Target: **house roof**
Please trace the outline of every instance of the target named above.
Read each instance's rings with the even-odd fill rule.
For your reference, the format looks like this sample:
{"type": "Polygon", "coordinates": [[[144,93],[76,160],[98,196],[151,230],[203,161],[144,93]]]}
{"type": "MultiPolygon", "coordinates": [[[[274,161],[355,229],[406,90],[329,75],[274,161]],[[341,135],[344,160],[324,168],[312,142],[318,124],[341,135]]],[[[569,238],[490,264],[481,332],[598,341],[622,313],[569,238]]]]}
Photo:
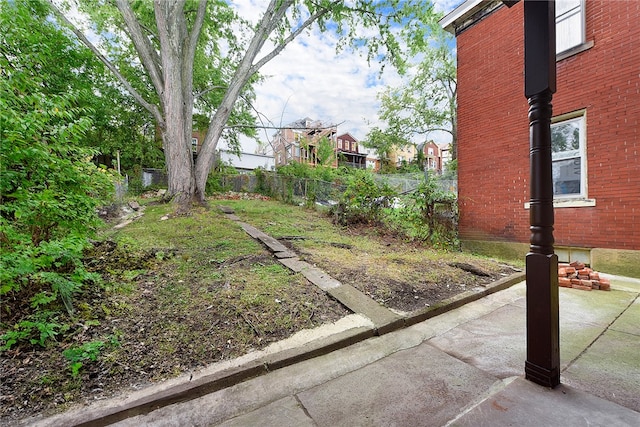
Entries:
{"type": "Polygon", "coordinates": [[[354,142],[358,142],[358,140],[352,135],[348,132],[347,132],[337,136],[338,139],[349,140],[353,141],[354,142]]]}
{"type": "Polygon", "coordinates": [[[365,153],[360,153],[352,151],[341,150],[337,150],[338,154],[343,154],[351,156],[364,157],[365,159],[368,155],[365,153]]]}
{"type": "Polygon", "coordinates": [[[518,0],[466,0],[451,12],[442,18],[439,22],[442,28],[451,33],[457,35],[467,28],[471,26],[505,4],[509,7],[518,2],[518,0]]]}
{"type": "Polygon", "coordinates": [[[290,123],[285,126],[287,128],[291,128],[296,129],[305,128],[311,123],[315,122],[314,120],[308,117],[304,117],[306,118],[302,118],[290,123]]]}

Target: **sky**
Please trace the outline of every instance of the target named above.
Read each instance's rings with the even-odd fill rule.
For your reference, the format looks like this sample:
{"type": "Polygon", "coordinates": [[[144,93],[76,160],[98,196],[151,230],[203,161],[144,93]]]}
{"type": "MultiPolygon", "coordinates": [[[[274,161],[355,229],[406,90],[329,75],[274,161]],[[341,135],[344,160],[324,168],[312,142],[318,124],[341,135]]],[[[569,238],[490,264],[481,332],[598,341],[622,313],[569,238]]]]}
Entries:
{"type": "MultiPolygon", "coordinates": [[[[260,69],[260,74],[266,79],[256,86],[256,99],[253,107],[263,115],[263,123],[270,126],[281,126],[306,117],[331,125],[338,125],[338,134],[349,133],[359,140],[363,140],[373,126],[385,127],[377,115],[379,108],[378,94],[388,87],[400,87],[407,79],[398,75],[389,64],[381,75],[379,63],[368,64],[363,52],[359,53],[347,50],[339,54],[336,53],[336,38],[330,33],[321,33],[314,25],[310,34],[305,32],[292,41],[281,53],[260,69]]],[[[267,0],[234,0],[230,3],[236,7],[240,16],[254,23],[258,21],[267,4],[267,0]]],[[[465,0],[432,0],[436,11],[448,13],[465,0]]],[[[242,151],[252,153],[256,151],[257,142],[244,136],[241,140],[242,151]]],[[[428,136],[440,144],[449,144],[450,136],[446,133],[434,133],[428,136]]],[[[275,130],[259,131],[258,139],[267,146],[275,130]]],[[[84,30],[86,20],[73,9],[71,19],[84,30]]],[[[98,38],[90,32],[84,31],[94,43],[98,43],[98,38]]],[[[225,148],[225,142],[221,141],[219,148],[225,148]]],[[[424,142],[419,139],[412,142],[424,142]]]]}
{"type": "MultiPolygon", "coordinates": [[[[256,88],[256,99],[254,106],[274,126],[286,125],[298,119],[307,117],[328,124],[338,124],[338,134],[349,132],[358,140],[364,139],[372,126],[383,126],[377,116],[379,105],[376,95],[387,87],[400,87],[404,81],[389,65],[379,78],[380,64],[375,63],[367,64],[366,57],[350,51],[336,54],[335,39],[314,29],[311,34],[303,33],[259,71],[267,79],[256,88]]],[[[262,0],[234,0],[234,4],[240,15],[255,22],[260,16],[266,2],[262,0]]],[[[434,0],[436,10],[448,13],[460,4],[463,0],[434,0]]],[[[255,152],[256,142],[245,137],[242,141],[243,152],[255,152]]],[[[437,143],[450,143],[450,138],[445,133],[431,136],[437,143]]],[[[265,140],[273,134],[273,130],[259,132],[259,140],[265,140]]]]}

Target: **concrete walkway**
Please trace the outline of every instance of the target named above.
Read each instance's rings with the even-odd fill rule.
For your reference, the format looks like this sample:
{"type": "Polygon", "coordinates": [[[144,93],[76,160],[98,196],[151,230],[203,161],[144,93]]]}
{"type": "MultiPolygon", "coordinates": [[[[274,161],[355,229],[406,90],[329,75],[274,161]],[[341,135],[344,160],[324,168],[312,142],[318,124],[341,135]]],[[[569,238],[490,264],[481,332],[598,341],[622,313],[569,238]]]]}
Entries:
{"type": "MultiPolygon", "coordinates": [[[[612,291],[588,291],[560,288],[560,339],[562,371],[562,385],[553,390],[538,386],[523,379],[526,350],[525,317],[525,282],[509,282],[457,298],[442,306],[429,311],[400,315],[374,308],[356,294],[351,304],[356,314],[312,331],[306,331],[266,349],[124,396],[45,419],[24,421],[32,425],[211,426],[427,426],[457,425],[640,426],[640,280],[611,276],[612,291]]],[[[341,289],[336,295],[354,295],[340,283],[307,265],[274,240],[245,223],[245,231],[273,247],[274,255],[330,290],[341,289]]]]}
{"type": "Polygon", "coordinates": [[[246,426],[435,426],[450,425],[487,426],[506,425],[585,426],[639,426],[640,419],[640,306],[638,281],[613,278],[613,292],[589,292],[560,288],[562,385],[552,391],[522,379],[525,356],[525,283],[518,285],[405,329],[361,342],[349,347],[272,372],[200,398],[126,420],[118,424],[125,426],[151,425],[158,426],[201,425],[246,426]]]}
{"type": "MultiPolygon", "coordinates": [[[[560,288],[562,385],[553,390],[538,386],[523,379],[525,352],[525,282],[409,327],[365,340],[335,351],[259,375],[255,370],[255,360],[239,360],[225,369],[250,378],[202,395],[175,398],[175,403],[163,407],[157,397],[174,398],[179,390],[216,373],[206,372],[191,380],[182,378],[120,398],[40,421],[34,425],[100,425],[104,415],[146,398],[151,406],[138,414],[115,423],[120,426],[421,426],[464,425],[635,426],[640,424],[640,280],[612,277],[612,291],[584,291],[560,288]],[[153,402],[162,407],[154,411],[153,402]]],[[[362,323],[354,322],[353,329],[363,328],[362,323]]]]}

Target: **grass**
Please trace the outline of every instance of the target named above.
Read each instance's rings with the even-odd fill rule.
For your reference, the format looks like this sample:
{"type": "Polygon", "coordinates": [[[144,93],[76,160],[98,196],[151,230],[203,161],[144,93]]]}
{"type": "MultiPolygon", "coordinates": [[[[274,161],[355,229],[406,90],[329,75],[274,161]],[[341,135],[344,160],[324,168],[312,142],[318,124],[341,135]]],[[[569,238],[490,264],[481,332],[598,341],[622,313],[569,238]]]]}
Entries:
{"type": "Polygon", "coordinates": [[[79,313],[82,328],[44,348],[18,348],[6,354],[4,369],[11,373],[0,383],[0,394],[12,397],[0,412],[0,422],[63,408],[86,399],[102,399],[121,392],[132,384],[137,387],[166,379],[221,360],[237,357],[287,337],[299,330],[334,321],[350,313],[302,276],[283,267],[263,245],[246,234],[237,223],[228,219],[215,205],[232,207],[239,218],[286,244],[303,259],[321,268],[340,281],[354,286],[388,307],[407,311],[440,301],[448,296],[485,282],[464,271],[450,266],[452,262],[469,263],[492,274],[491,281],[505,272],[504,262],[463,253],[434,250],[414,242],[408,242],[375,227],[346,228],[335,226],[324,213],[271,200],[210,200],[211,210],[196,209],[186,216],[172,216],[173,206],[146,202],[144,215],[123,228],[116,229],[110,223],[101,231],[99,240],[86,259],[89,269],[103,275],[105,283],[101,291],[81,295],[73,302],[79,313]],[[96,347],[96,359],[84,358],[74,375],[62,353],[68,348],[86,348],[111,339],[117,340],[118,345],[96,347]]]}
{"type": "Polygon", "coordinates": [[[474,287],[486,285],[490,281],[509,274],[522,266],[507,265],[503,261],[460,252],[432,248],[420,243],[399,237],[386,229],[366,226],[347,228],[334,225],[323,212],[284,204],[274,201],[225,200],[222,204],[232,208],[242,220],[251,224],[277,239],[285,241],[305,260],[323,269],[340,281],[354,286],[390,308],[410,311],[430,304],[445,297],[474,287]],[[486,278],[479,277],[457,267],[455,263],[471,265],[486,273],[486,278]]]}

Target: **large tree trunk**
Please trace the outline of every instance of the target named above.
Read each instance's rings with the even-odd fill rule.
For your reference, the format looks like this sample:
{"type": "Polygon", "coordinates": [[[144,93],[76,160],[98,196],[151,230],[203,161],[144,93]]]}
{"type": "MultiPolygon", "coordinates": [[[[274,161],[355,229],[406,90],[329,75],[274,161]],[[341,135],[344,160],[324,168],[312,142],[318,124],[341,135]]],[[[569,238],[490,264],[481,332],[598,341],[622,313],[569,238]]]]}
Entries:
{"type": "Polygon", "coordinates": [[[184,119],[172,119],[167,114],[167,128],[162,134],[166,162],[168,175],[168,197],[172,199],[181,208],[188,209],[193,199],[196,190],[194,174],[193,161],[190,146],[190,140],[188,147],[185,138],[184,119]]]}
{"type": "Polygon", "coordinates": [[[164,111],[165,127],[162,132],[166,163],[168,172],[168,196],[178,205],[178,209],[184,211],[189,209],[196,193],[193,156],[191,149],[191,139],[193,108],[192,79],[192,53],[187,42],[188,35],[182,9],[183,5],[180,1],[172,2],[167,0],[155,1],[156,19],[160,41],[164,87],[162,93],[164,111]]]}

